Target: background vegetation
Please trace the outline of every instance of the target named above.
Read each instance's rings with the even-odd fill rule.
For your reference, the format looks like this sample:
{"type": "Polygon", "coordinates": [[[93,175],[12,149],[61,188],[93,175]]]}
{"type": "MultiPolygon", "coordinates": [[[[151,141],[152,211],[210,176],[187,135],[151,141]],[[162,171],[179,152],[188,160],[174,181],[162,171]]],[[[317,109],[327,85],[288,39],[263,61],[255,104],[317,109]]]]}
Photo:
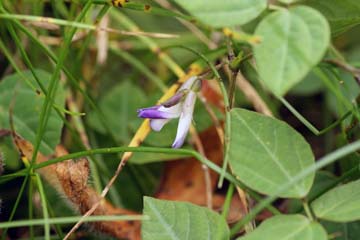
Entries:
{"type": "Polygon", "coordinates": [[[0,194],[1,198],[0,231],[3,239],[192,239],[287,240],[360,239],[359,129],[360,59],[360,2],[356,0],[239,0],[235,1],[169,0],[142,1],[138,0],[78,0],[66,1],[44,0],[0,1],[0,194]],[[148,120],[138,118],[136,110],[162,103],[171,97],[184,82],[195,74],[202,81],[187,142],[181,149],[172,149],[171,144],[176,135],[177,121],[173,120],[159,132],[151,131],[148,120]]]}

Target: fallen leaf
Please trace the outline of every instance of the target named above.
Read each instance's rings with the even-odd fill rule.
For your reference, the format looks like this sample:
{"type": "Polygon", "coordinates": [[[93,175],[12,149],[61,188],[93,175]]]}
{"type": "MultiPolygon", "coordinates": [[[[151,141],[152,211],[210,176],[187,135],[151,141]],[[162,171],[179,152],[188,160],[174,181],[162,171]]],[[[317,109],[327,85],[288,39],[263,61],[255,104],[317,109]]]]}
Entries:
{"type": "MultiPolygon", "coordinates": [[[[89,164],[87,158],[82,158],[76,161],[70,160],[61,162],[39,169],[39,173],[58,191],[68,198],[71,203],[78,209],[81,214],[85,213],[102,197],[88,184],[88,180],[90,172],[89,164]]],[[[96,222],[91,224],[94,228],[96,230],[114,237],[122,239],[140,240],[140,221],[105,221],[103,222],[96,222]]],[[[93,215],[137,215],[138,213],[128,210],[115,207],[110,203],[105,200],[104,199],[96,210],[93,215]]],[[[16,134],[12,134],[15,145],[18,149],[24,162],[29,162],[33,153],[33,147],[31,143],[16,134]]],[[[65,148],[61,146],[57,146],[56,150],[55,157],[59,157],[68,154],[65,148]]],[[[53,156],[45,156],[39,152],[36,158],[36,163],[44,162],[50,159],[53,156]]]]}

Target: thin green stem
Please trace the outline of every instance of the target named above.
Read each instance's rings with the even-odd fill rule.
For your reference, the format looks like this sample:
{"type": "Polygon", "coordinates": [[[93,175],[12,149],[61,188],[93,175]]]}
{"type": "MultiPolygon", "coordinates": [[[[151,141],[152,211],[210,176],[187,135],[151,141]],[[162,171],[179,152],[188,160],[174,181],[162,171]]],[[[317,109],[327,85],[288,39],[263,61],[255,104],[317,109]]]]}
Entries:
{"type": "Polygon", "coordinates": [[[35,176],[39,193],[42,207],[44,224],[45,238],[47,240],[51,239],[50,238],[50,225],[48,219],[49,221],[49,215],[47,207],[47,202],[45,193],[41,179],[39,174],[35,173],[35,176]]]}
{"type": "Polygon", "coordinates": [[[225,200],[223,206],[223,210],[221,214],[221,215],[226,221],[230,208],[230,206],[232,198],[234,191],[235,188],[233,184],[230,184],[226,194],[225,200]]]}
{"type": "Polygon", "coordinates": [[[83,29],[95,31],[106,31],[122,35],[129,35],[131,36],[144,35],[148,37],[169,38],[173,38],[178,36],[172,34],[158,33],[153,33],[143,32],[139,31],[135,32],[124,31],[111,28],[100,28],[97,26],[79,22],[77,21],[70,21],[56,18],[27,15],[9,14],[3,13],[1,14],[0,15],[0,19],[9,19],[13,20],[13,19],[29,21],[34,22],[46,22],[50,24],[55,24],[61,26],[66,26],[81,29],[83,29]]]}
{"type": "Polygon", "coordinates": [[[313,165],[306,168],[296,175],[289,181],[282,185],[274,192],[272,196],[269,196],[260,202],[251,210],[249,214],[248,214],[232,227],[231,231],[232,237],[246,224],[252,220],[265,208],[275,200],[277,199],[279,195],[295,185],[309,175],[322,168],[328,165],[333,163],[343,157],[360,149],[360,140],[357,141],[339,149],[338,149],[331,153],[321,158],[313,165]]]}
{"type": "Polygon", "coordinates": [[[308,203],[306,199],[304,199],[302,200],[304,211],[305,209],[305,212],[310,221],[314,221],[314,218],[308,203]]]}
{"type": "Polygon", "coordinates": [[[277,97],[279,101],[281,101],[288,110],[300,121],[314,134],[318,136],[328,132],[336,127],[347,118],[350,116],[351,116],[352,111],[351,110],[346,113],[340,118],[325,128],[321,130],[319,130],[314,126],[296,110],[285,98],[281,97],[277,97]]]}
{"type": "MultiPolygon", "coordinates": [[[[43,135],[44,135],[50,114],[52,104],[53,104],[59,80],[59,75],[68,52],[71,41],[76,31],[76,28],[71,28],[68,34],[65,35],[64,39],[64,43],[57,63],[48,88],[48,94],[46,95],[46,99],[41,110],[39,123],[39,127],[37,129],[36,138],[35,142],[34,149],[31,161],[31,165],[35,164],[37,154],[39,150],[43,135]]],[[[91,5],[91,1],[87,1],[87,2],[79,15],[76,20],[79,21],[84,18],[91,5]]]]}
{"type": "MultiPolygon", "coordinates": [[[[67,224],[77,222],[81,219],[82,219],[82,216],[75,216],[71,217],[63,217],[55,218],[41,219],[25,220],[21,220],[9,222],[4,222],[0,223],[0,229],[8,228],[12,228],[26,226],[32,226],[48,224],[67,224]]],[[[149,220],[149,217],[145,215],[106,215],[102,216],[89,216],[84,218],[84,222],[92,222],[113,221],[138,221],[149,220]]]]}
{"type": "MultiPolygon", "coordinates": [[[[34,214],[33,207],[33,200],[32,202],[33,196],[34,186],[33,179],[31,176],[30,179],[28,189],[28,214],[29,220],[32,220],[33,218],[33,212],[34,214]]],[[[29,231],[30,239],[33,239],[34,237],[34,230],[33,226],[29,226],[29,231]]]]}

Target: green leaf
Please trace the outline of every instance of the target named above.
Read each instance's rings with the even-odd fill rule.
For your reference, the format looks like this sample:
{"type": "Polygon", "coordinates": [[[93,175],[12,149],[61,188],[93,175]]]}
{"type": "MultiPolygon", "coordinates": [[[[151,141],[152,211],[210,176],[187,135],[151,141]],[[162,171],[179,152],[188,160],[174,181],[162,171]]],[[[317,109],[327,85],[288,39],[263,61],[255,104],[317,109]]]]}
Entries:
{"type": "Polygon", "coordinates": [[[301,215],[279,215],[269,219],[264,222],[254,231],[247,235],[243,237],[238,238],[238,240],[264,240],[262,239],[271,240],[327,240],[327,234],[323,228],[319,223],[313,222],[301,215]],[[263,237],[266,236],[266,238],[263,237]]]}
{"type": "Polygon", "coordinates": [[[324,85],[323,83],[316,74],[312,71],[310,71],[306,77],[298,84],[293,88],[292,89],[290,93],[291,95],[308,96],[314,95],[318,93],[324,89],[324,85]]]}
{"type": "MultiPolygon", "coordinates": [[[[32,86],[39,90],[40,88],[37,84],[30,71],[26,71],[21,74],[14,74],[6,77],[1,81],[0,86],[0,128],[5,128],[10,129],[9,119],[9,109],[13,104],[13,116],[15,131],[34,145],[36,137],[36,133],[39,121],[40,112],[45,99],[45,95],[36,93],[36,90],[31,88],[25,81],[25,77],[32,85],[32,86]]],[[[52,153],[56,145],[60,142],[61,130],[63,126],[62,120],[53,108],[50,115],[48,124],[42,141],[40,147],[41,152],[48,155],[52,153]]],[[[55,100],[55,104],[57,107],[64,108],[65,100],[65,93],[64,89],[60,84],[55,100]]],[[[44,86],[47,87],[52,75],[42,70],[36,70],[35,72],[44,86]]]]}
{"type": "Polygon", "coordinates": [[[284,9],[275,12],[266,17],[257,27],[255,34],[262,38],[262,42],[254,47],[254,53],[257,64],[260,77],[268,88],[276,95],[282,96],[297,83],[301,81],[312,68],[320,61],[326,50],[329,44],[330,38],[330,32],[328,24],[325,18],[317,11],[308,7],[295,7],[288,10],[284,9]]]}
{"type": "Polygon", "coordinates": [[[197,18],[202,22],[210,26],[215,27],[222,27],[240,25],[244,24],[254,19],[262,13],[266,8],[267,4],[267,0],[230,0],[214,1],[192,0],[175,0],[175,2],[185,9],[197,18]]]}
{"type": "Polygon", "coordinates": [[[360,234],[360,221],[357,221],[349,223],[339,223],[333,222],[321,221],[321,223],[329,234],[329,236],[333,236],[335,238],[331,238],[331,240],[356,240],[359,238],[360,234]]]}
{"type": "Polygon", "coordinates": [[[359,24],[360,24],[360,0],[334,0],[328,1],[330,0],[309,0],[305,2],[305,4],[314,8],[321,12],[325,16],[329,22],[331,27],[331,31],[333,35],[338,35],[342,33],[359,24]]]}
{"type": "Polygon", "coordinates": [[[347,222],[356,220],[360,220],[360,179],[341,186],[335,188],[329,191],[314,201],[311,205],[316,216],[323,219],[340,222],[347,222]]]}
{"type": "MultiPolygon", "coordinates": [[[[135,125],[138,126],[141,122],[143,120],[137,117],[137,109],[144,107],[147,107],[145,101],[146,97],[144,93],[141,89],[126,80],[125,82],[121,83],[116,86],[111,90],[101,99],[99,103],[99,107],[102,111],[110,129],[114,134],[117,141],[124,142],[128,142],[131,136],[131,125],[135,125]]],[[[89,113],[87,117],[89,122],[90,126],[102,134],[107,134],[106,130],[95,111],[89,113]]]]}
{"type": "MultiPolygon", "coordinates": [[[[255,190],[268,195],[272,195],[281,185],[292,180],[301,171],[314,164],[314,157],[309,145],[301,135],[284,122],[250,111],[242,109],[231,109],[231,130],[229,152],[227,156],[232,167],[234,174],[246,185],[255,190]]],[[[315,178],[313,173],[283,193],[278,197],[289,197],[300,198],[305,196],[309,191],[315,178]]]]}
{"type": "MultiPolygon", "coordinates": [[[[315,196],[319,193],[323,192],[330,187],[336,182],[337,178],[329,172],[321,171],[317,171],[315,177],[314,182],[310,191],[305,198],[310,199],[314,199],[315,196]]],[[[295,213],[300,211],[303,207],[302,200],[298,199],[290,199],[288,205],[288,213],[295,213]]]]}
{"type": "Polygon", "coordinates": [[[143,214],[149,216],[150,220],[142,222],[142,240],[188,240],[192,239],[201,240],[227,240],[230,238],[228,226],[224,219],[216,213],[206,208],[187,203],[161,200],[148,197],[144,197],[144,209],[143,214]]]}

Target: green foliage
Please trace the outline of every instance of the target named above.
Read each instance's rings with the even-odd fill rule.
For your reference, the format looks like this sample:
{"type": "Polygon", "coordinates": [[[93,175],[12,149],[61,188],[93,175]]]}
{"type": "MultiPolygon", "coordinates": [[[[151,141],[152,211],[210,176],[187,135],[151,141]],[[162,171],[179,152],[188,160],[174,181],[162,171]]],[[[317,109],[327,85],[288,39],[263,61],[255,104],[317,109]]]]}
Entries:
{"type": "Polygon", "coordinates": [[[174,1],[189,12],[202,22],[210,26],[215,27],[222,27],[231,26],[242,25],[252,20],[261,14],[265,9],[267,4],[267,0],[241,0],[207,1],[205,2],[201,0],[176,0],[174,1]]]}
{"type": "Polygon", "coordinates": [[[357,0],[330,0],[332,1],[326,0],[308,0],[304,3],[318,10],[326,17],[329,22],[331,26],[331,30],[333,35],[338,35],[342,33],[359,24],[360,24],[360,2],[357,0]]]}
{"type": "MultiPolygon", "coordinates": [[[[10,129],[10,118],[9,113],[12,113],[12,117],[14,122],[14,127],[17,133],[34,144],[36,136],[36,132],[39,122],[39,115],[46,96],[37,92],[40,88],[29,70],[20,74],[15,74],[8,76],[1,81],[0,88],[0,128],[5,128],[10,129]]],[[[63,124],[62,120],[55,110],[52,110],[49,118],[49,123],[40,146],[40,151],[45,154],[51,154],[58,143],[59,143],[61,131],[63,124]]],[[[54,102],[56,107],[61,110],[64,109],[65,99],[65,93],[64,89],[61,85],[59,88],[54,102]]],[[[50,74],[42,70],[36,70],[35,73],[46,88],[49,83],[51,76],[50,74]]]]}
{"type": "Polygon", "coordinates": [[[106,127],[110,128],[113,133],[116,140],[122,142],[127,142],[130,138],[131,131],[130,124],[136,124],[137,127],[140,124],[141,120],[137,118],[136,113],[137,109],[145,106],[146,100],[145,102],[146,97],[143,91],[139,88],[133,84],[128,81],[125,81],[115,86],[104,95],[99,102],[99,106],[103,113],[107,123],[108,123],[108,126],[104,126],[104,125],[99,118],[99,115],[94,111],[89,113],[88,117],[89,125],[98,131],[103,134],[107,134],[106,127]]]}
{"type": "Polygon", "coordinates": [[[257,64],[260,77],[268,88],[276,95],[282,96],[297,83],[302,80],[311,69],[314,66],[318,63],[324,54],[329,44],[330,34],[328,23],[320,13],[315,10],[308,7],[295,7],[288,10],[280,10],[273,13],[263,19],[257,27],[255,34],[261,36],[261,43],[255,46],[254,53],[257,64]]]}
{"type": "Polygon", "coordinates": [[[190,239],[207,240],[225,240],[229,239],[229,230],[227,224],[221,216],[214,212],[206,208],[197,206],[192,204],[154,199],[149,197],[144,197],[144,214],[149,216],[150,220],[142,222],[142,239],[147,240],[151,240],[155,239],[162,240],[186,240],[190,239]]]}
{"type": "MultiPolygon", "coordinates": [[[[242,109],[232,109],[231,114],[231,128],[229,158],[235,175],[248,186],[262,193],[271,195],[283,184],[292,180],[297,173],[314,163],[314,158],[310,147],[301,135],[295,131],[285,123],[273,118],[267,117],[254,112],[242,109]]],[[[297,198],[304,197],[309,191],[315,175],[311,174],[293,187],[280,195],[280,197],[293,197],[297,198]]]]}
{"type": "Polygon", "coordinates": [[[351,182],[335,188],[329,191],[323,195],[313,202],[312,207],[316,216],[322,219],[334,221],[339,222],[347,222],[351,221],[360,220],[360,180],[356,180],[358,181],[351,182]]]}
{"type": "MultiPolygon", "coordinates": [[[[126,229],[116,220],[141,220],[141,239],[288,240],[356,240],[360,233],[360,185],[359,174],[360,126],[360,71],[359,44],[360,4],[358,0],[229,0],[215,1],[195,0],[149,1],[40,1],[36,2],[0,0],[0,162],[0,191],[3,195],[1,239],[16,239],[19,235],[34,239],[64,238],[69,226],[61,227],[79,219],[66,205],[69,201],[83,213],[96,202],[102,192],[108,200],[104,213],[127,213],[120,216],[94,216],[87,220],[102,222],[92,226],[99,232],[122,239],[134,234],[140,240],[140,224],[125,223],[126,229]],[[202,89],[187,89],[179,100],[188,99],[189,93],[198,95],[203,101],[197,100],[193,116],[187,116],[194,128],[187,135],[182,149],[171,149],[176,133],[189,128],[179,121],[193,107],[179,102],[182,111],[171,113],[174,118],[157,133],[146,126],[138,129],[143,120],[137,117],[137,110],[155,105],[164,93],[169,99],[191,74],[198,74],[203,81],[202,89]],[[35,146],[26,153],[35,157],[38,150],[49,157],[48,161],[23,164],[9,132],[11,118],[16,132],[35,146]],[[90,167],[89,179],[75,173],[63,176],[70,182],[54,184],[59,178],[59,173],[55,171],[62,161],[88,157],[90,167]],[[233,190],[239,187],[245,191],[248,213],[242,210],[238,222],[230,222],[237,207],[233,190]],[[95,197],[68,196],[62,187],[77,187],[78,183],[95,197]],[[192,157],[200,162],[197,167],[190,161],[183,161],[180,173],[177,165],[163,162],[192,157]],[[51,155],[59,144],[72,154],[60,157],[51,155]],[[159,196],[176,200],[176,193],[184,200],[199,204],[161,200],[145,196],[159,196]],[[274,215],[268,219],[258,218],[266,207],[274,215]],[[112,219],[115,233],[102,226],[112,219]],[[212,208],[200,207],[211,204],[210,193],[214,195],[212,208]],[[7,231],[7,228],[22,226],[21,230],[7,231]],[[137,212],[133,217],[127,215],[128,210],[137,212]],[[280,208],[278,203],[286,203],[287,208],[280,208]],[[115,169],[118,176],[112,182],[115,169]],[[59,191],[65,201],[59,201],[59,191]],[[207,168],[211,169],[209,178],[207,168]]],[[[91,233],[80,238],[91,239],[98,236],[91,233]]],[[[85,164],[81,172],[89,170],[85,164]]]]}
{"type": "Polygon", "coordinates": [[[333,240],[357,240],[360,235],[360,221],[345,223],[332,222],[328,222],[322,221],[321,223],[325,228],[329,235],[330,236],[334,237],[333,240]]]}
{"type": "Polygon", "coordinates": [[[327,235],[324,229],[319,223],[313,222],[301,215],[279,215],[269,219],[264,222],[254,231],[244,237],[237,238],[239,240],[263,240],[265,235],[267,240],[328,240],[327,235]]]}

